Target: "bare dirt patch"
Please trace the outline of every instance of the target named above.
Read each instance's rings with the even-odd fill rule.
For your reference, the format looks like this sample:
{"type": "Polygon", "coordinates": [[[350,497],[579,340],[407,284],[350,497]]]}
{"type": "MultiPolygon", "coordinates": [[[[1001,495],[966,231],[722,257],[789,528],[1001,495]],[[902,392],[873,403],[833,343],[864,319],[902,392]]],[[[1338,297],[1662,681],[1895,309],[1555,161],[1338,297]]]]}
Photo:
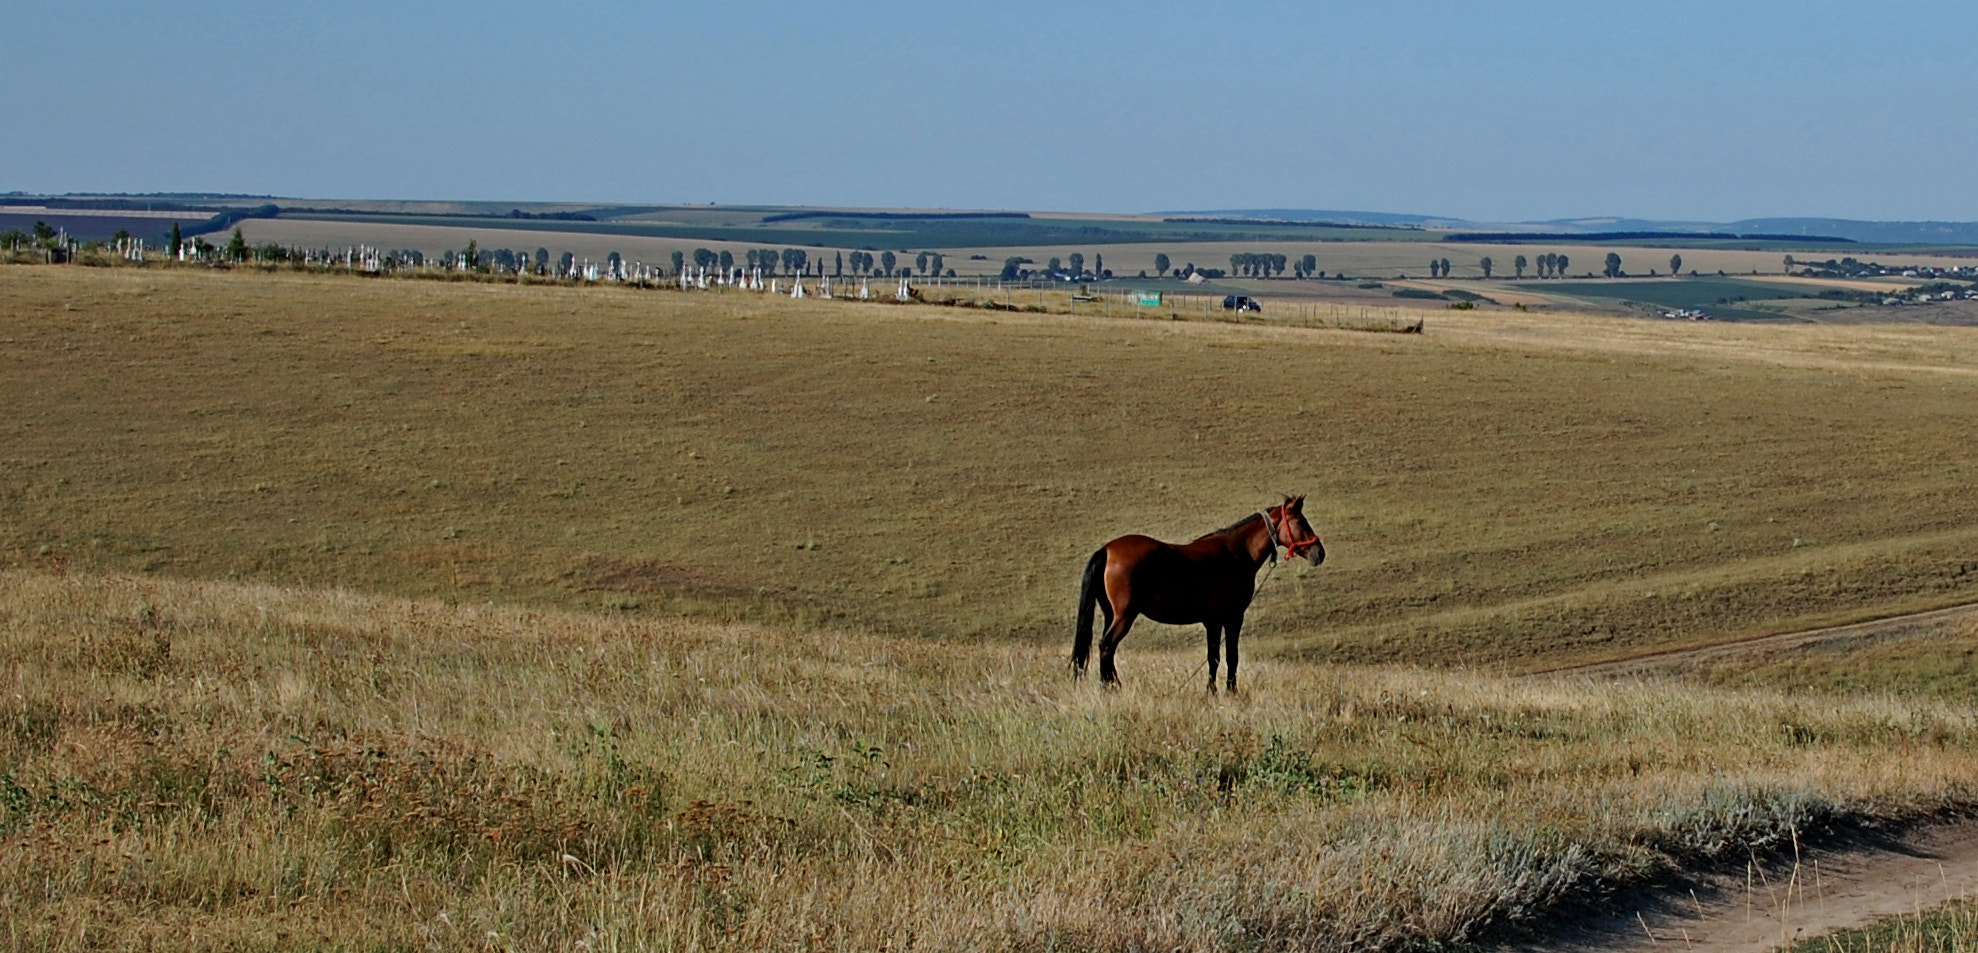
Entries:
{"type": "Polygon", "coordinates": [[[1671,949],[1709,953],[1763,953],[1790,943],[1937,906],[1978,891],[1978,820],[1964,819],[1924,826],[1899,836],[1841,845],[1830,849],[1801,848],[1795,855],[1749,864],[1745,870],[1706,877],[1690,889],[1612,904],[1607,915],[1593,919],[1555,939],[1520,947],[1532,951],[1601,950],[1617,953],[1671,949]]]}
{"type": "Polygon", "coordinates": [[[574,590],[585,592],[608,591],[640,594],[685,593],[733,597],[755,591],[753,587],[688,567],[641,559],[592,554],[588,556],[582,566],[570,574],[567,581],[574,590]]]}
{"type": "Polygon", "coordinates": [[[1907,306],[1903,309],[1905,320],[1934,325],[1967,327],[1978,325],[1978,301],[1964,300],[1954,300],[1907,306]]]}

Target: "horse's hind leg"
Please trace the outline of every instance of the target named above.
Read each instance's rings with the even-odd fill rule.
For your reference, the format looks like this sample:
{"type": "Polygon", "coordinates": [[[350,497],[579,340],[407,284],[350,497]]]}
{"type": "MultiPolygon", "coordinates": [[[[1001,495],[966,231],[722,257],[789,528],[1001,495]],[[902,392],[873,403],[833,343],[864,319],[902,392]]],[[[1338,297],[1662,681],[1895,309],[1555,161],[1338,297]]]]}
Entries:
{"type": "Polygon", "coordinates": [[[1115,651],[1120,642],[1125,638],[1138,613],[1128,609],[1117,613],[1109,623],[1102,637],[1100,647],[1100,673],[1102,685],[1110,687],[1117,687],[1119,680],[1114,662],[1115,651]]]}
{"type": "Polygon", "coordinates": [[[1222,638],[1222,627],[1213,623],[1205,623],[1207,647],[1208,691],[1213,695],[1217,690],[1217,677],[1222,638]]]}

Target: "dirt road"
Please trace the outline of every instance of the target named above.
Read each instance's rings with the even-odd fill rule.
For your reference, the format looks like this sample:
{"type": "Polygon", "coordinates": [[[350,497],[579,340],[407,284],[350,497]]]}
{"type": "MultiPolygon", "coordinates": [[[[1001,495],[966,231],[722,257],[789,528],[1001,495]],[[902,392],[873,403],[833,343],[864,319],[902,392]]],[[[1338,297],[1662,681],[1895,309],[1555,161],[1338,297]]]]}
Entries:
{"type": "Polygon", "coordinates": [[[1619,953],[1643,951],[1696,951],[1700,953],[1765,953],[1792,942],[1940,906],[1950,900],[1978,896],[1978,820],[1933,824],[1886,842],[1850,845],[1832,850],[1803,849],[1797,857],[1707,879],[1694,891],[1630,899],[1612,904],[1605,914],[1575,925],[1549,941],[1505,948],[1541,953],[1572,950],[1597,950],[1619,953]]]}
{"type": "Polygon", "coordinates": [[[1840,626],[1771,635],[1696,648],[1653,653],[1619,660],[1537,671],[1530,676],[1583,677],[1597,679],[1679,672],[1696,664],[1753,653],[1847,642],[1877,642],[1925,636],[1938,632],[1948,625],[1978,615],[1978,604],[1968,604],[1930,611],[1840,626]]]}
{"type": "MultiPolygon", "coordinates": [[[[1550,941],[1516,947],[1536,953],[1593,949],[1622,953],[1675,950],[1709,953],[1766,953],[1787,943],[1939,906],[1952,899],[1978,897],[1978,820],[1962,819],[1924,826],[1882,841],[1858,842],[1825,849],[1802,848],[1795,857],[1705,879],[1697,891],[1641,897],[1616,903],[1603,915],[1576,925],[1550,941]]],[[[1869,622],[1797,632],[1543,672],[1531,677],[1614,679],[1676,673],[1698,664],[1745,654],[1845,642],[1883,641],[1928,636],[1978,613],[1978,605],[1965,605],[1869,622]]]]}

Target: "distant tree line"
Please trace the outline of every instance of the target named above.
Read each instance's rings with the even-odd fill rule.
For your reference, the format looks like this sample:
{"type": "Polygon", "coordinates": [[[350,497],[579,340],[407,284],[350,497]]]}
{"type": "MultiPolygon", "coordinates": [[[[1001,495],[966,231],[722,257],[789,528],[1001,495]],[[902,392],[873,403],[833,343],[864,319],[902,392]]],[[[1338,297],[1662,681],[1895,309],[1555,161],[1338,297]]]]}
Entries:
{"type": "Polygon", "coordinates": [[[1444,236],[1440,241],[1452,243],[1512,244],[1619,242],[1690,240],[1715,241],[1737,240],[1746,241],[1815,242],[1822,244],[1854,244],[1854,240],[1842,237],[1798,234],[1697,232],[1675,231],[1610,231],[1581,233],[1563,232],[1459,232],[1444,236]]]}
{"type": "Polygon", "coordinates": [[[539,220],[582,221],[591,222],[597,220],[595,216],[583,213],[567,211],[532,213],[525,212],[518,209],[512,209],[504,217],[521,220],[539,220]]]}
{"type": "MultiPolygon", "coordinates": [[[[1564,277],[1571,261],[1566,254],[1546,253],[1530,258],[1523,254],[1516,254],[1511,263],[1514,270],[1514,278],[1523,279],[1528,269],[1535,269],[1536,277],[1564,277]]],[[[1447,257],[1431,258],[1429,263],[1430,277],[1447,279],[1451,276],[1453,265],[1447,257]]],[[[1496,273],[1497,262],[1488,255],[1478,258],[1477,267],[1483,277],[1488,280],[1496,273]]],[[[1610,277],[1622,276],[1620,256],[1610,252],[1606,263],[1610,277]]],[[[1681,269],[1681,255],[1676,255],[1671,258],[1671,272],[1681,269]]]]}
{"type": "Polygon", "coordinates": [[[1282,273],[1287,267],[1288,257],[1282,254],[1243,252],[1229,255],[1230,272],[1239,276],[1268,278],[1282,273]]]}
{"type": "Polygon", "coordinates": [[[839,210],[809,210],[768,215],[761,218],[761,223],[765,224],[810,219],[863,219],[889,221],[931,220],[1010,219],[1028,219],[1032,216],[1026,212],[851,212],[839,210]]]}

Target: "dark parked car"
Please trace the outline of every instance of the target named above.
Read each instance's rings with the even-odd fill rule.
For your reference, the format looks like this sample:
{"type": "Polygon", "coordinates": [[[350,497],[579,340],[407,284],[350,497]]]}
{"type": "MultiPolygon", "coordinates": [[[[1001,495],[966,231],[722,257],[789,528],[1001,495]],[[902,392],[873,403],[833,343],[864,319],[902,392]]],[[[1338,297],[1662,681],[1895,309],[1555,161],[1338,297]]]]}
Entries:
{"type": "Polygon", "coordinates": [[[1224,310],[1241,312],[1248,311],[1261,313],[1261,304],[1246,296],[1236,295],[1225,296],[1223,304],[1224,310]]]}

